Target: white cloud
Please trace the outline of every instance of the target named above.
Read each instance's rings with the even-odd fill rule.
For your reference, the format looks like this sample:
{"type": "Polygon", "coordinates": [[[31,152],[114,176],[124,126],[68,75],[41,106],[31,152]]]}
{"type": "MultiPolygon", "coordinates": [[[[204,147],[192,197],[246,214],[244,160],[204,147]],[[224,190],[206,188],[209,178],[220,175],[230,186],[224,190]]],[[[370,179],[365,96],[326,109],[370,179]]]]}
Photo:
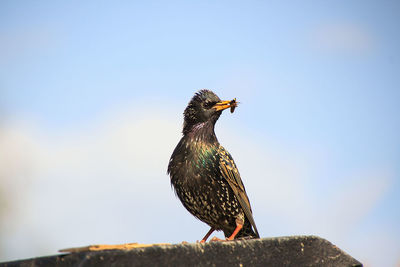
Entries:
{"type": "MultiPolygon", "coordinates": [[[[145,114],[139,106],[135,110],[115,112],[95,125],[61,134],[52,134],[36,125],[30,124],[8,125],[2,132],[1,144],[4,149],[0,153],[0,185],[10,189],[7,196],[11,208],[5,217],[2,236],[4,260],[55,253],[60,248],[98,243],[151,242],[177,242],[199,238],[208,230],[207,226],[193,218],[181,205],[172,192],[166,172],[169,157],[180,137],[181,120],[179,111],[168,113],[155,109],[145,114]]],[[[251,135],[243,131],[230,131],[229,127],[217,127],[217,133],[220,141],[232,154],[238,165],[251,201],[260,233],[264,236],[299,234],[319,234],[339,243],[376,204],[390,184],[387,173],[349,175],[348,184],[343,185],[346,190],[330,195],[324,200],[315,200],[308,187],[312,182],[313,159],[292,148],[274,144],[268,137],[251,135]]]]}
{"type": "MultiPolygon", "coordinates": [[[[130,228],[140,223],[135,217],[146,215],[144,209],[158,202],[163,202],[161,193],[173,199],[173,194],[170,190],[166,171],[169,155],[179,138],[180,121],[168,121],[168,117],[158,114],[143,120],[138,119],[142,114],[129,114],[123,113],[90,129],[56,135],[52,135],[41,129],[37,132],[35,128],[26,124],[13,125],[3,129],[1,141],[3,150],[0,152],[1,166],[0,172],[1,176],[0,187],[6,188],[9,209],[4,220],[2,240],[5,244],[5,256],[13,257],[34,256],[34,253],[53,253],[67,240],[65,245],[75,245],[73,238],[77,238],[77,242],[93,242],[88,238],[96,236],[104,242],[110,241],[103,237],[115,231],[130,228]],[[52,245],[44,249],[25,240],[40,240],[52,245]],[[125,221],[116,222],[118,216],[126,217],[125,221]],[[17,241],[24,239],[22,245],[17,241]]],[[[141,228],[132,232],[141,232],[141,228]]]]}
{"type": "Polygon", "coordinates": [[[330,24],[325,24],[320,26],[311,33],[311,41],[314,48],[322,52],[353,54],[366,54],[371,52],[375,46],[375,41],[371,32],[366,27],[352,23],[332,23],[330,24]]]}

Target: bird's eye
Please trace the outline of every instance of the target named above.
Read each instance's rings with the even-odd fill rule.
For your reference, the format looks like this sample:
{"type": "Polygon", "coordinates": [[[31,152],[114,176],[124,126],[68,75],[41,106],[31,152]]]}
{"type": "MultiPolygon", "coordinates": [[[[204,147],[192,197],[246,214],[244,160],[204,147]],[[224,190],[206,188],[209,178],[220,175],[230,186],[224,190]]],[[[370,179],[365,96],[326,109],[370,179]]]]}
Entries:
{"type": "Polygon", "coordinates": [[[212,107],[215,103],[211,101],[207,101],[204,103],[204,107],[207,108],[207,109],[212,107]]]}

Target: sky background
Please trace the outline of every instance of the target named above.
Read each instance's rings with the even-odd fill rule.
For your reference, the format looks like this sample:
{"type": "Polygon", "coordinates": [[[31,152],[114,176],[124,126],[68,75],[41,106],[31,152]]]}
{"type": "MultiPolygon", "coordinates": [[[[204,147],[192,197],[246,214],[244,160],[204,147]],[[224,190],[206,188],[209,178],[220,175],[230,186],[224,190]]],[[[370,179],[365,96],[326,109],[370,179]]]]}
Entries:
{"type": "Polygon", "coordinates": [[[0,261],[54,254],[58,249],[102,243],[174,243],[200,240],[208,230],[208,226],[197,220],[186,211],[172,191],[166,171],[170,155],[181,136],[182,113],[193,94],[201,88],[212,89],[223,99],[237,98],[241,103],[234,113],[224,112],[215,127],[220,143],[234,156],[253,207],[255,221],[262,237],[297,235],[317,235],[329,240],[368,266],[400,266],[400,102],[400,5],[398,1],[87,1],[0,1],[0,261]]]}

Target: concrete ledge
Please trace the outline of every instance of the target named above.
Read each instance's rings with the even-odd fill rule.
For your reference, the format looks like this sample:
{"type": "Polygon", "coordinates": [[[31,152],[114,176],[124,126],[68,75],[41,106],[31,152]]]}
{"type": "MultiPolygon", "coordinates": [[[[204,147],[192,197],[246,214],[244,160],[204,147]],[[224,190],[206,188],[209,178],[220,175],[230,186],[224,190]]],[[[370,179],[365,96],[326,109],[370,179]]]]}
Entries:
{"type": "Polygon", "coordinates": [[[32,267],[41,266],[141,266],[262,266],[362,266],[362,264],[326,240],[316,236],[293,236],[289,237],[268,238],[225,242],[214,242],[203,244],[189,244],[159,245],[123,250],[86,251],[10,262],[0,263],[0,267],[28,266],[32,267]]]}

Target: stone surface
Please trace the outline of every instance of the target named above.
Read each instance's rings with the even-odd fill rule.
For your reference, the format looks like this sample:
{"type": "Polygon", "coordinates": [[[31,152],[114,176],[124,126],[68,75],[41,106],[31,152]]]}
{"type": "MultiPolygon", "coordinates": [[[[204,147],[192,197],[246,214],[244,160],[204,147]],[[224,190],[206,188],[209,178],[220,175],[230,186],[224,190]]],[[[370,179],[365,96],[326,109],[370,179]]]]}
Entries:
{"type": "Polygon", "coordinates": [[[41,266],[162,266],[283,266],[362,266],[362,264],[326,240],[316,236],[294,236],[290,237],[269,238],[224,242],[214,242],[202,244],[191,244],[157,245],[139,248],[119,250],[88,251],[8,262],[0,263],[0,267],[28,266],[32,267],[41,266]]]}

